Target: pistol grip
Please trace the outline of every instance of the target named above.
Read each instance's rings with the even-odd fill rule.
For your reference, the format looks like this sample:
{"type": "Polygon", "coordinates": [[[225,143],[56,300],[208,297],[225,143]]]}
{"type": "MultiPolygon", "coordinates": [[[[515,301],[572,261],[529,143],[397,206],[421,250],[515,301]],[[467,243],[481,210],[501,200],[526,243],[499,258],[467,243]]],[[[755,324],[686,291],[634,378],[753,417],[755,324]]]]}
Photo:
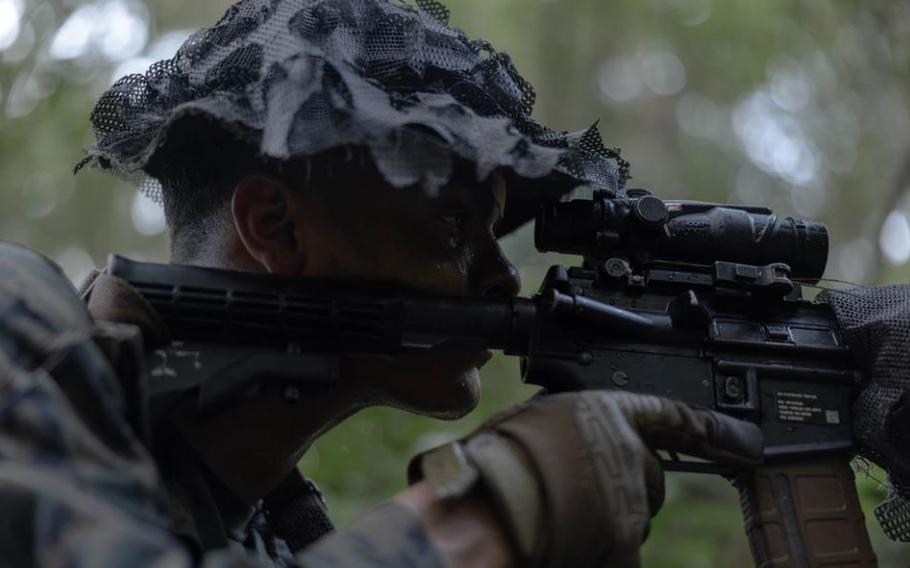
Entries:
{"type": "Polygon", "coordinates": [[[756,568],[874,568],[878,564],[871,545],[859,502],[849,456],[833,455],[812,459],[771,461],[738,476],[735,483],[739,490],[747,534],[756,568]]]}

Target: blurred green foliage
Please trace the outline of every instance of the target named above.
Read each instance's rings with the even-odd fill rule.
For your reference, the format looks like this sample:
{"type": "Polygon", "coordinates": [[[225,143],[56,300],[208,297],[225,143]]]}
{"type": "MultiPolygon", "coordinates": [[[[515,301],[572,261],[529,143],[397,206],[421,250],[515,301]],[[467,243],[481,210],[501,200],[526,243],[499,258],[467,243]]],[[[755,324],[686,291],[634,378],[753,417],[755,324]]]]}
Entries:
{"type": "MultiPolygon", "coordinates": [[[[622,147],[633,168],[633,185],[648,187],[661,196],[769,205],[779,213],[808,216],[829,223],[833,237],[828,277],[866,283],[910,280],[910,199],[910,6],[907,2],[694,0],[451,0],[455,24],[507,51],[538,90],[537,118],[556,128],[579,130],[599,119],[606,142],[622,147]]],[[[167,247],[159,212],[122,183],[90,171],[74,178],[70,171],[92,139],[87,120],[93,101],[117,74],[141,68],[156,57],[167,57],[190,29],[213,23],[228,4],[225,0],[198,2],[174,0],[0,0],[0,238],[26,243],[55,258],[75,281],[114,251],[143,259],[167,260],[167,247]]],[[[413,453],[465,433],[495,411],[532,394],[534,390],[519,383],[516,361],[498,357],[483,369],[484,389],[480,408],[465,420],[447,424],[386,409],[366,410],[323,437],[305,457],[301,467],[325,488],[335,519],[343,525],[404,487],[404,467],[413,453]]],[[[722,479],[670,474],[665,508],[656,519],[644,553],[645,567],[742,567],[750,563],[735,491],[722,479]]],[[[505,240],[505,248],[522,273],[525,293],[533,292],[548,264],[572,260],[535,253],[527,229],[505,240]]],[[[883,566],[906,566],[910,560],[908,547],[887,542],[872,519],[869,524],[883,566]]],[[[857,476],[867,516],[884,494],[876,470],[857,476]]]]}

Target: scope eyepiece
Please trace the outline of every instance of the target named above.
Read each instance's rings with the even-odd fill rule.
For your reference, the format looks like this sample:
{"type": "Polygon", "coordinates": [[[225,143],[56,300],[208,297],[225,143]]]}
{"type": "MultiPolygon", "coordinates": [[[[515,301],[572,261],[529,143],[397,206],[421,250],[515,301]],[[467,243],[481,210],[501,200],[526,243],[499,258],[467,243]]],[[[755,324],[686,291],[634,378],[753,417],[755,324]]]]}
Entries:
{"type": "Polygon", "coordinates": [[[827,229],[824,224],[797,218],[781,219],[767,208],[680,201],[663,201],[644,191],[637,190],[624,197],[613,197],[607,192],[597,191],[592,199],[550,203],[543,206],[538,215],[535,230],[535,244],[539,250],[581,255],[601,259],[619,256],[636,259],[711,265],[717,261],[735,262],[761,266],[774,263],[784,263],[790,266],[792,277],[815,281],[821,278],[826,268],[829,246],[827,229]]]}

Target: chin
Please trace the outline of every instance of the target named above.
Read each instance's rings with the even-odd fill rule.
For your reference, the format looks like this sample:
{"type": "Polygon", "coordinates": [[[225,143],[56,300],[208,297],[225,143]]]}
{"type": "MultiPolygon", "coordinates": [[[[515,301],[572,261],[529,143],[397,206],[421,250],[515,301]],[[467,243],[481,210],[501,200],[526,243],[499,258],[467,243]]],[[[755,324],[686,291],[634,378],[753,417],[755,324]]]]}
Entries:
{"type": "Polygon", "coordinates": [[[447,420],[453,420],[465,416],[478,405],[480,394],[479,367],[483,365],[489,357],[488,353],[458,354],[447,352],[427,352],[416,355],[407,356],[394,360],[360,360],[358,366],[363,373],[359,382],[364,385],[368,384],[373,400],[367,403],[391,406],[417,414],[447,420]]]}
{"type": "Polygon", "coordinates": [[[444,420],[454,420],[464,417],[478,406],[480,395],[480,384],[479,371],[476,367],[463,372],[457,377],[450,377],[446,380],[434,384],[435,391],[432,396],[422,397],[416,400],[403,401],[401,408],[417,414],[444,420]]]}

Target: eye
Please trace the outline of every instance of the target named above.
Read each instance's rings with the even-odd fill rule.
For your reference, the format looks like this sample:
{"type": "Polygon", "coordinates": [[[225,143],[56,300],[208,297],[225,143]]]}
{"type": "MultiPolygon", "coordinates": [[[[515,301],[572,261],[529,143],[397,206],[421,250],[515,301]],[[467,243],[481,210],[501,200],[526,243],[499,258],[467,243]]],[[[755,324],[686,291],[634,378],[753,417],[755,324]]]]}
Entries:
{"type": "Polygon", "coordinates": [[[455,211],[453,212],[448,212],[438,217],[438,221],[444,234],[448,246],[455,248],[460,247],[463,241],[467,215],[463,212],[455,211]]]}

